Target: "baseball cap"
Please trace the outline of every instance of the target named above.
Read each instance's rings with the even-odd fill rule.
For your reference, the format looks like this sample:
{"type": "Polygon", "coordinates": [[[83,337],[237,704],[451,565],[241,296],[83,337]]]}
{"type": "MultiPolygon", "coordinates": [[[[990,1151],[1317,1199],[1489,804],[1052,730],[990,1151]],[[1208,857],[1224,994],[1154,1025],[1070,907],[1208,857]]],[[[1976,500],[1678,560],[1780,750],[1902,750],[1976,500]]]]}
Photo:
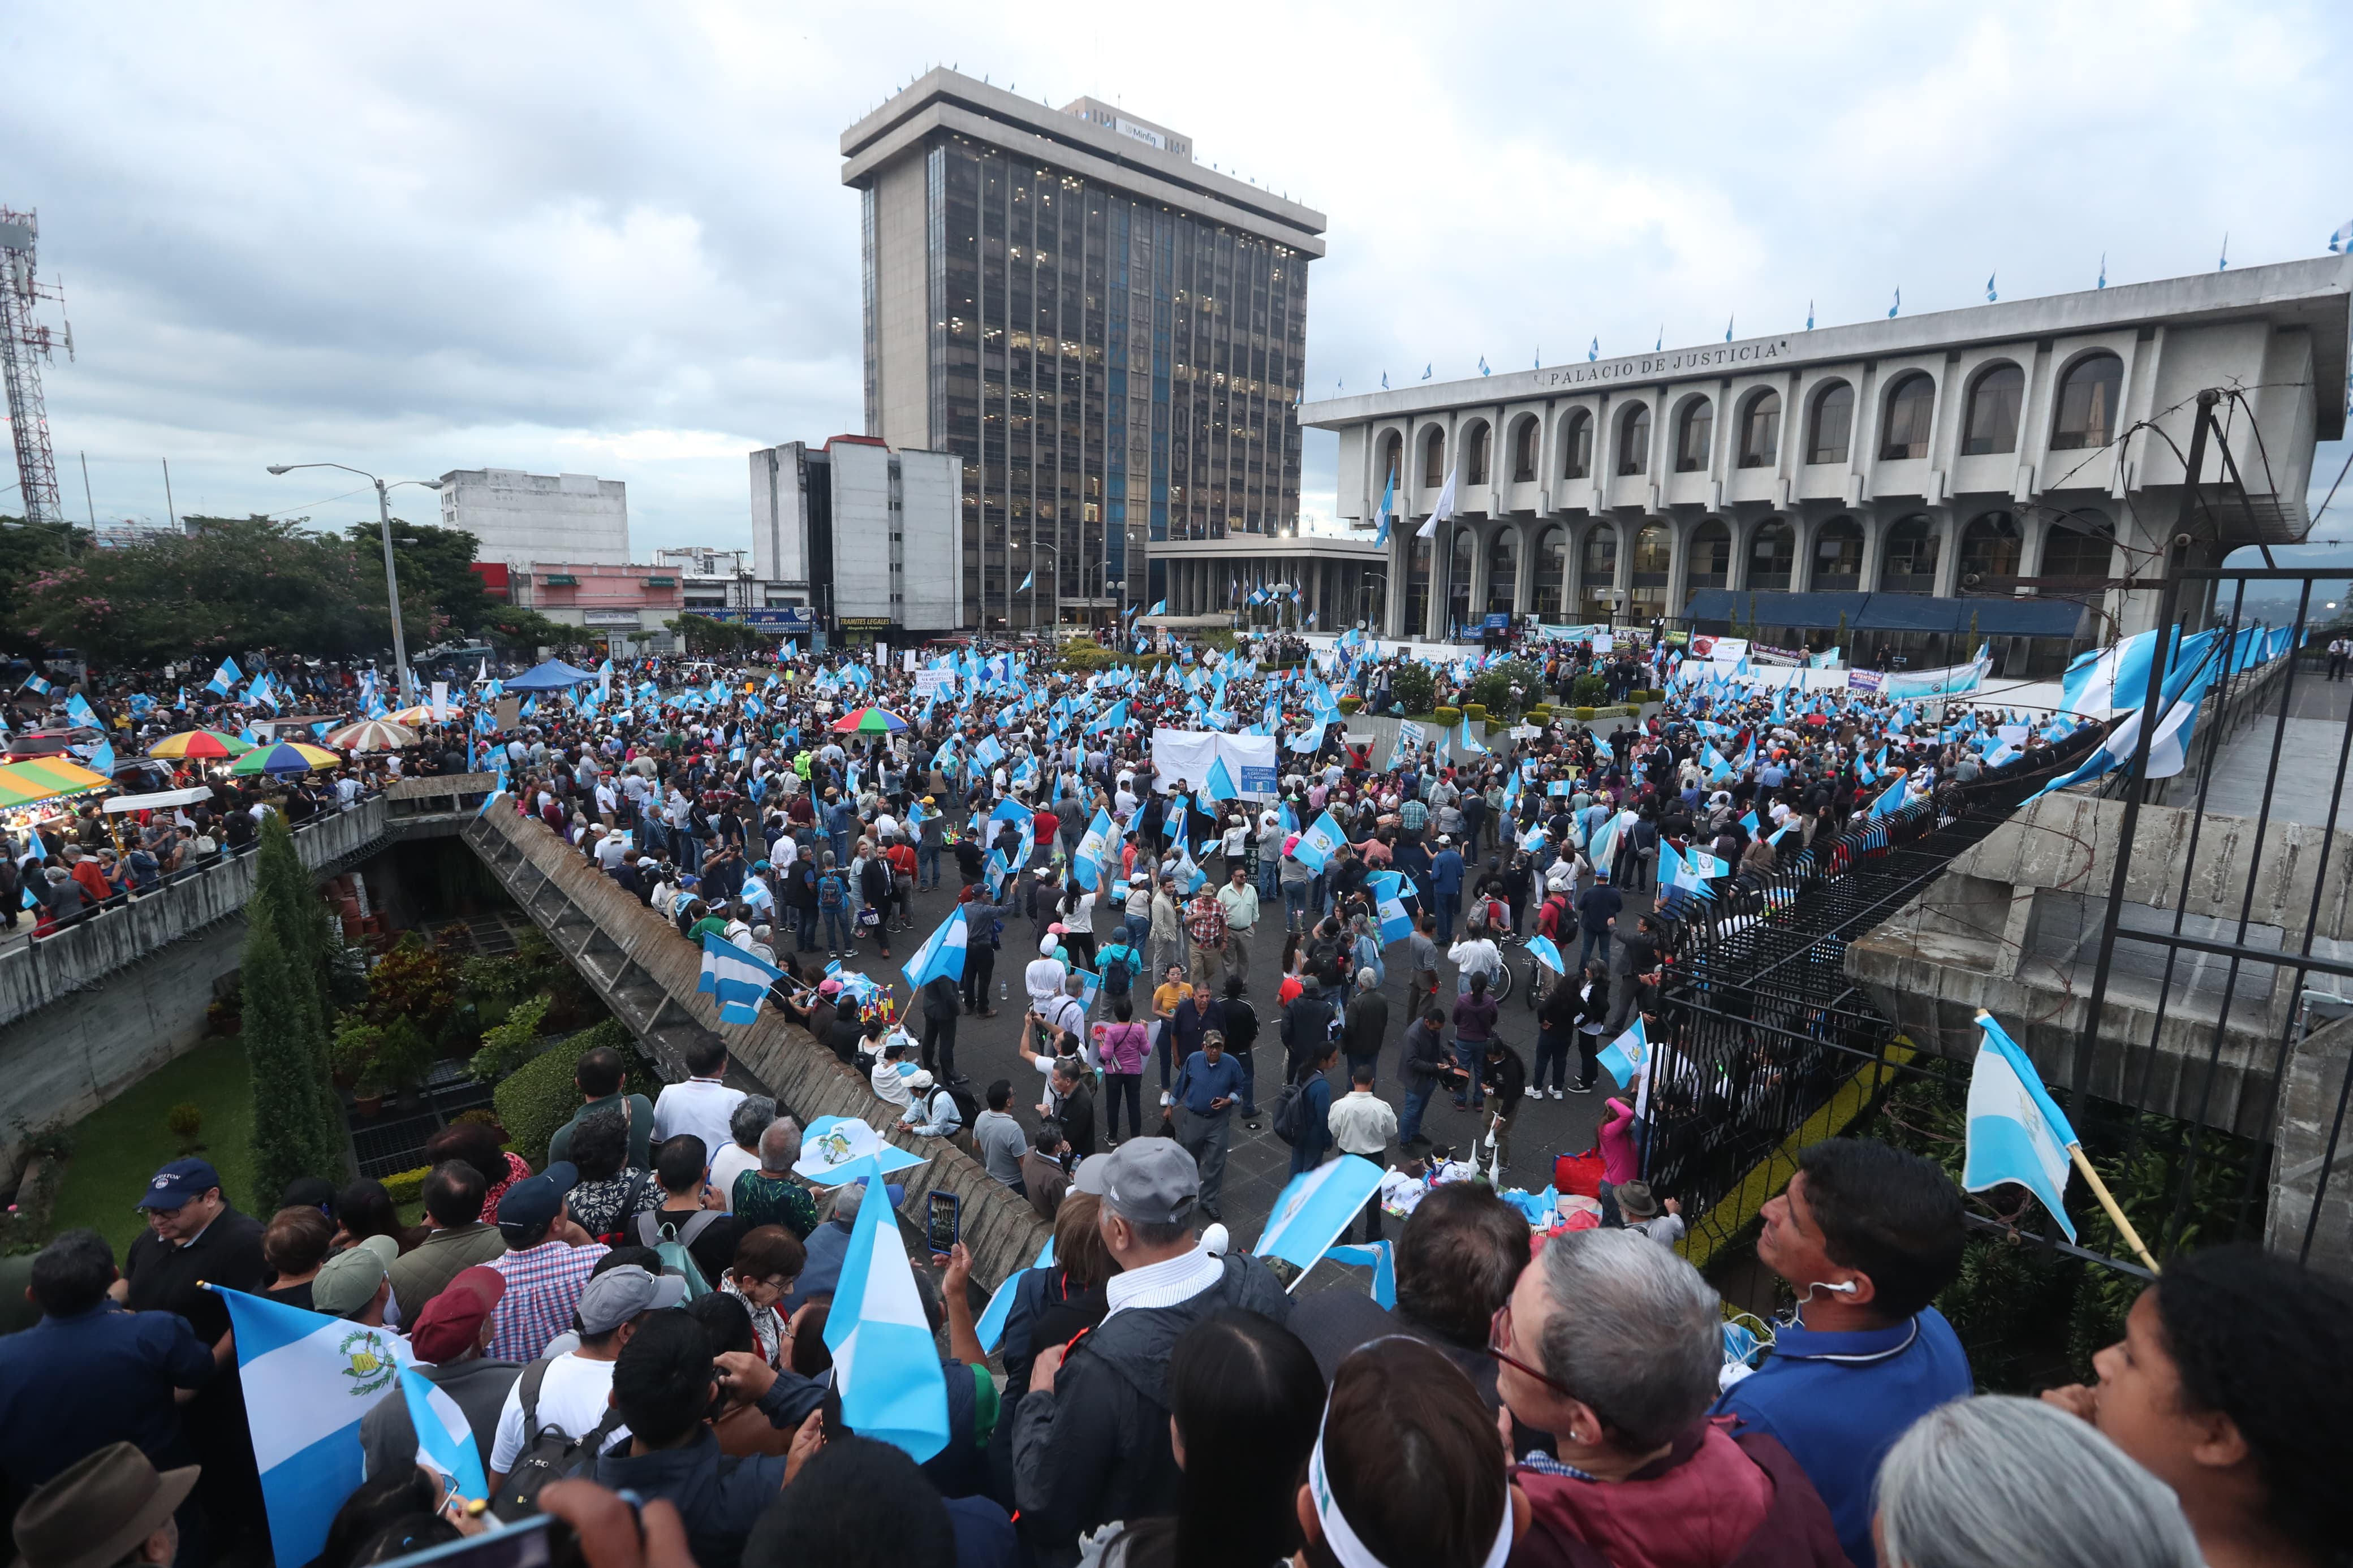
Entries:
{"type": "Polygon", "coordinates": [[[1101,1197],[1104,1194],[1107,1172],[1113,1154],[1105,1152],[1087,1156],[1081,1160],[1072,1172],[1071,1187],[1073,1191],[1101,1197]]]}
{"type": "Polygon", "coordinates": [[[678,1307],[686,1299],[686,1279],[668,1273],[656,1276],[638,1265],[620,1265],[591,1278],[579,1297],[576,1311],[584,1336],[607,1333],[647,1310],[678,1307]]]}
{"type": "Polygon", "coordinates": [[[221,1179],[212,1163],[200,1158],[187,1158],[168,1163],[158,1170],[136,1206],[151,1209],[177,1209],[192,1199],[201,1197],[206,1191],[222,1186],[221,1179]]]}
{"type": "Polygon", "coordinates": [[[314,1310],[342,1318],[369,1306],[388,1272],[389,1264],[398,1257],[397,1244],[389,1237],[373,1235],[327,1260],[321,1267],[311,1286],[314,1310]]]}
{"type": "Polygon", "coordinates": [[[504,1290],[504,1277],[486,1265],[477,1265],[459,1271],[444,1289],[426,1303],[410,1330],[410,1347],[422,1361],[438,1363],[461,1356],[478,1342],[482,1324],[488,1321],[504,1290]]]}
{"type": "Polygon", "coordinates": [[[1173,1139],[1135,1137],[1110,1155],[1103,1173],[1103,1203],[1123,1218],[1140,1224],[1175,1224],[1189,1219],[1198,1199],[1199,1177],[1195,1158],[1173,1139]]]}
{"type": "Polygon", "coordinates": [[[565,1197],[579,1180],[576,1167],[567,1161],[552,1162],[543,1172],[516,1184],[500,1196],[499,1221],[501,1230],[513,1234],[527,1234],[552,1223],[562,1210],[565,1197]]]}

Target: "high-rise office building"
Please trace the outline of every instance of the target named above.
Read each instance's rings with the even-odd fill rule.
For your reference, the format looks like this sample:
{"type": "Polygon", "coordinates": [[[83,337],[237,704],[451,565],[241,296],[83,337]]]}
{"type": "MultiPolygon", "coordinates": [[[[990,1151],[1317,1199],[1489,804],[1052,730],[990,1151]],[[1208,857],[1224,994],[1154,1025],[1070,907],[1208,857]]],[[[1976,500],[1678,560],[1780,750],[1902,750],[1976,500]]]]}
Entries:
{"type": "Polygon", "coordinates": [[[994,631],[1067,621],[1098,623],[1167,595],[1169,546],[1286,533],[1296,528],[1308,260],[1324,254],[1324,216],[1244,179],[1199,167],[1187,138],[1088,98],[1058,110],[948,70],[934,70],[844,132],[842,181],[862,192],[866,430],[897,448],[924,448],[961,457],[965,624],[994,631]]]}

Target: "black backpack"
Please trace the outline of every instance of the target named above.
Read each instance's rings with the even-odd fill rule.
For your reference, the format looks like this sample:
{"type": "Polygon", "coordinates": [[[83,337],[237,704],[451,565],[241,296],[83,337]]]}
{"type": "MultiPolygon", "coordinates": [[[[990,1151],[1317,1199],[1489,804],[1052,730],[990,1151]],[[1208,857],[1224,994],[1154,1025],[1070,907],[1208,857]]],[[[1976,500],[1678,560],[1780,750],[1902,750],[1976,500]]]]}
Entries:
{"type": "Polygon", "coordinates": [[[1101,986],[1103,994],[1110,999],[1130,995],[1134,970],[1124,957],[1106,956],[1102,962],[1101,986]]]}
{"type": "Polygon", "coordinates": [[[1305,1106],[1305,1090],[1309,1079],[1303,1076],[1287,1082],[1276,1096],[1271,1114],[1270,1124],[1272,1131],[1285,1144],[1296,1144],[1304,1131],[1305,1106]]]}
{"type": "Polygon", "coordinates": [[[610,1407],[599,1425],[577,1439],[551,1426],[542,1427],[537,1415],[538,1400],[551,1357],[533,1361],[522,1373],[518,1386],[525,1441],[496,1497],[491,1500],[491,1510],[501,1520],[517,1521],[538,1513],[537,1495],[547,1483],[592,1471],[596,1459],[623,1419],[617,1406],[610,1407]]]}

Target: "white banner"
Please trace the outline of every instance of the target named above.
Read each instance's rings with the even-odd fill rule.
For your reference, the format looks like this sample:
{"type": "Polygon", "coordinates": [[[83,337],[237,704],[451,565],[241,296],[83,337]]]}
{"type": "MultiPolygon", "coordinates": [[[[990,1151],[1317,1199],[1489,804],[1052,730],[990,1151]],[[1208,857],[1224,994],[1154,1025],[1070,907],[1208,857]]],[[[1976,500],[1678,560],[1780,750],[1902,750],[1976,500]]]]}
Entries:
{"type": "Polygon", "coordinates": [[[1188,790],[1198,790],[1206,779],[1212,760],[1222,759],[1243,798],[1271,798],[1276,794],[1278,782],[1277,739],[1198,731],[1177,731],[1155,730],[1151,744],[1156,793],[1171,794],[1179,779],[1186,781],[1188,790]]]}

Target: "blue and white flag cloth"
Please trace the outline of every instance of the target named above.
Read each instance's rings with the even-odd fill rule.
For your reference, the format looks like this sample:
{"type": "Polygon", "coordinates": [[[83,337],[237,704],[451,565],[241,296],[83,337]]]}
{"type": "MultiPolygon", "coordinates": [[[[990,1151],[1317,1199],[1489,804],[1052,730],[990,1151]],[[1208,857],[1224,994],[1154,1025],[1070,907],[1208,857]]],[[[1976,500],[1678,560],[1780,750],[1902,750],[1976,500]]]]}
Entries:
{"type": "Polygon", "coordinates": [[[1461,721],[1456,739],[1455,754],[1459,756],[1490,754],[1489,750],[1481,740],[1473,736],[1470,720],[1466,718],[1461,721]]]}
{"type": "Polygon", "coordinates": [[[1314,1263],[1323,1258],[1377,1192],[1384,1173],[1380,1165],[1360,1156],[1345,1154],[1293,1178],[1281,1194],[1253,1255],[1289,1260],[1303,1272],[1292,1283],[1293,1290],[1314,1263]]]}
{"type": "Polygon", "coordinates": [[[2025,1186],[2048,1210],[2072,1241],[2078,1233],[2063,1203],[2071,1164],[2070,1147],[2078,1142],[2068,1121],[2049,1096],[2032,1062],[1989,1013],[1976,1015],[1984,1037],[1972,1070],[1968,1098],[1964,1189],[1974,1193],[2010,1182],[2025,1186]]]}
{"type": "Polygon", "coordinates": [[[1324,1256],[1334,1261],[1345,1264],[1369,1265],[1373,1270],[1370,1285],[1371,1298],[1385,1310],[1394,1310],[1396,1303],[1396,1282],[1393,1242],[1384,1239],[1368,1245],[1339,1244],[1328,1248],[1324,1256]]]}
{"type": "Polygon", "coordinates": [[[1648,1075],[1652,1056],[1642,1019],[1638,1016],[1630,1027],[1596,1055],[1598,1062],[1608,1070],[1621,1087],[1648,1075]]]}
{"type": "Polygon", "coordinates": [[[1107,811],[1100,807],[1082,837],[1073,856],[1074,875],[1083,888],[1092,889],[1100,886],[1104,864],[1118,838],[1118,831],[1107,811]]]}
{"type": "Polygon", "coordinates": [[[1213,803],[1239,799],[1241,793],[1221,757],[1213,755],[1204,782],[1203,794],[1213,803]]]}
{"type": "Polygon", "coordinates": [[[66,715],[75,725],[94,728],[102,728],[100,720],[95,711],[79,693],[69,694],[65,706],[66,715]]]}
{"type": "Polygon", "coordinates": [[[95,747],[87,760],[87,765],[90,771],[109,778],[112,777],[117,763],[116,755],[111,742],[101,742],[95,747]]]}
{"type": "Polygon", "coordinates": [[[1345,840],[1343,833],[1328,811],[1322,814],[1300,837],[1292,852],[1293,857],[1316,873],[1323,872],[1329,859],[1345,840]]]}
{"type": "Polygon", "coordinates": [[[702,973],[697,988],[715,995],[721,1004],[720,1022],[732,1025],[748,1025],[756,1020],[761,1004],[772,984],[785,978],[785,972],[711,931],[704,932],[702,973]]]}
{"type": "Polygon", "coordinates": [[[1085,726],[1085,733],[1092,735],[1124,726],[1129,721],[1129,706],[1127,699],[1122,699],[1085,726]]]}
{"type": "Polygon", "coordinates": [[[447,1493],[471,1500],[487,1500],[490,1495],[480,1454],[468,1417],[453,1398],[420,1373],[405,1365],[398,1376],[417,1442],[417,1463],[443,1477],[447,1493]]]}
{"type": "Polygon", "coordinates": [[[1525,945],[1531,955],[1558,974],[1566,975],[1566,960],[1557,947],[1549,938],[1538,934],[1530,936],[1525,945]]]}
{"type": "Polygon", "coordinates": [[[389,1329],[364,1325],[231,1289],[215,1288],[228,1310],[274,1554],[280,1563],[305,1563],[319,1555],[340,1505],[365,1479],[359,1425],[365,1413],[394,1389],[409,1357],[405,1340],[389,1329]]]}
{"type": "Polygon", "coordinates": [[[31,689],[37,695],[47,696],[52,689],[52,683],[37,675],[28,675],[18,689],[31,689]]]}
{"type": "Polygon", "coordinates": [[[842,1422],[860,1435],[891,1443],[922,1464],[948,1444],[948,1404],[944,1372],[888,1193],[881,1185],[880,1167],[871,1167],[868,1194],[861,1204],[834,1293],[836,1305],[849,1309],[828,1316],[824,1339],[834,1358],[834,1383],[840,1394],[842,1422]]]}
{"type": "MultiPolygon", "coordinates": [[[[1002,1341],[1021,1278],[1028,1270],[1020,1270],[1008,1276],[993,1294],[976,1324],[976,1335],[984,1351],[994,1352],[1002,1341]]],[[[1033,1270],[1051,1268],[1054,1257],[1053,1238],[1049,1235],[1032,1266],[1033,1270]]]]}
{"type": "Polygon", "coordinates": [[[244,682],[244,676],[232,658],[225,658],[206,689],[226,696],[237,686],[244,682]]]}
{"type": "Polygon", "coordinates": [[[965,968],[968,936],[968,921],[961,904],[953,910],[902,968],[911,986],[918,990],[934,979],[944,975],[955,981],[962,981],[965,968]]]}

